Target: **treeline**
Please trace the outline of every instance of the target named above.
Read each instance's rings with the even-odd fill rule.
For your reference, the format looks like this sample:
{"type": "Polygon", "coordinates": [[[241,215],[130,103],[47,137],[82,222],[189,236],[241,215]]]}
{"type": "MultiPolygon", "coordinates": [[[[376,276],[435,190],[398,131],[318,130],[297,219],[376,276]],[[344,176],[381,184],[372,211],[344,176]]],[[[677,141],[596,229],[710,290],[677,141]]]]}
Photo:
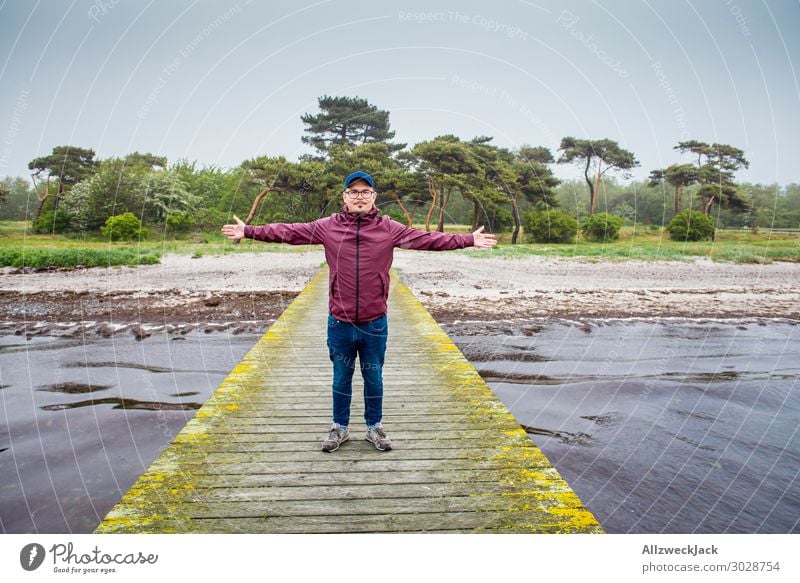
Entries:
{"type": "MultiPolygon", "coordinates": [[[[800,184],[794,183],[781,187],[777,183],[769,185],[744,182],[736,185],[737,197],[748,202],[745,212],[712,204],[709,211],[718,228],[754,228],[800,229],[800,184]]],[[[675,214],[674,209],[674,191],[662,185],[653,186],[649,180],[620,182],[612,178],[604,181],[599,196],[599,210],[624,218],[627,224],[666,225],[675,214]]],[[[556,197],[560,208],[570,214],[582,217],[588,213],[585,197],[585,186],[578,179],[562,182],[556,189],[556,197]]],[[[704,204],[699,185],[694,185],[681,192],[680,207],[696,209],[704,204]]]]}
{"type": "Polygon", "coordinates": [[[449,134],[412,145],[394,143],[388,114],[363,99],[325,96],[319,99],[320,113],[301,116],[306,128],[301,140],[317,150],[295,162],[280,156],[263,156],[247,160],[229,170],[182,160],[170,164],[166,158],[138,151],[121,158],[98,159],[94,150],[66,145],[29,162],[32,180],[6,178],[0,187],[0,219],[30,220],[35,230],[50,233],[105,234],[122,215],[144,227],[172,234],[194,230],[216,230],[236,213],[250,223],[310,221],[341,208],[341,179],[357,168],[371,173],[378,182],[378,207],[397,220],[443,231],[446,223],[485,225],[493,232],[510,231],[516,243],[523,223],[530,224],[532,213],[558,209],[582,222],[598,214],[644,224],[667,225],[680,210],[691,209],[711,218],[718,227],[800,227],[800,185],[770,186],[736,183],[735,172],[749,165],[742,151],[728,145],[689,141],[674,146],[679,153],[691,154],[696,161],[652,170],[647,181],[630,181],[630,170],[640,164],[633,154],[609,139],[593,140],[564,137],[556,154],[544,147],[526,145],[514,150],[497,147],[487,135],[464,140],[449,134]],[[581,168],[584,180],[561,182],[553,175],[554,164],[570,164],[581,168]]]}

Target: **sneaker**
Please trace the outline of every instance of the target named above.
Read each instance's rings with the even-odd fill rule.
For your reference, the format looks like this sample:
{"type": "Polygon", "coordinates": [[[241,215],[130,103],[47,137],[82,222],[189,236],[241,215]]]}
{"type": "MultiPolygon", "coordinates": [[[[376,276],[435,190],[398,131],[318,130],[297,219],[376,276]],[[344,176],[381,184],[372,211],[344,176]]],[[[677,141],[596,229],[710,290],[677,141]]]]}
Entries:
{"type": "Polygon", "coordinates": [[[326,438],[322,441],[322,451],[327,452],[333,452],[345,441],[349,438],[349,428],[345,428],[342,432],[338,423],[333,423],[326,438]]]}
{"type": "Polygon", "coordinates": [[[373,430],[367,429],[366,438],[369,441],[374,444],[377,449],[383,451],[391,450],[392,448],[391,442],[386,433],[382,425],[378,424],[373,430]]]}

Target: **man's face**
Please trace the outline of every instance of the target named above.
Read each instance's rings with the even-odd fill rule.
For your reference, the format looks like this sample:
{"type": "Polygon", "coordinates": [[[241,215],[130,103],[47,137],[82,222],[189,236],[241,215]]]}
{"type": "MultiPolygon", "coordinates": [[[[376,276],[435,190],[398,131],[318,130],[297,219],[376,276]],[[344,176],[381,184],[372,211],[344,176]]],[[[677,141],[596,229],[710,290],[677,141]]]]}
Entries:
{"type": "Polygon", "coordinates": [[[372,209],[376,196],[375,192],[368,182],[362,179],[357,179],[350,183],[348,187],[343,194],[343,199],[349,212],[365,213],[372,209]]]}

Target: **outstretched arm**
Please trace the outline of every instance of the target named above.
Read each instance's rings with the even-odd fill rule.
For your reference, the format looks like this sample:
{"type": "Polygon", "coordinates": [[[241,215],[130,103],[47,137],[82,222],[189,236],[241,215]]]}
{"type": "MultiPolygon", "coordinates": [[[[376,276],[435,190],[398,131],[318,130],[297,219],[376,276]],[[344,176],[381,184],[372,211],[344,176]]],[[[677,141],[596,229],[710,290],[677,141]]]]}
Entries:
{"type": "Polygon", "coordinates": [[[223,225],[222,232],[230,239],[236,241],[242,238],[250,238],[255,240],[267,242],[286,243],[294,245],[315,244],[322,244],[330,217],[326,217],[307,223],[273,223],[260,226],[247,225],[234,214],[234,219],[238,222],[234,225],[223,225]]]}
{"type": "Polygon", "coordinates": [[[495,236],[491,234],[482,234],[483,226],[479,227],[476,231],[470,234],[448,234],[435,231],[426,231],[419,229],[405,226],[395,220],[391,224],[395,248],[399,247],[405,249],[426,250],[440,251],[458,249],[472,246],[480,248],[490,247],[496,244],[495,236]]]}

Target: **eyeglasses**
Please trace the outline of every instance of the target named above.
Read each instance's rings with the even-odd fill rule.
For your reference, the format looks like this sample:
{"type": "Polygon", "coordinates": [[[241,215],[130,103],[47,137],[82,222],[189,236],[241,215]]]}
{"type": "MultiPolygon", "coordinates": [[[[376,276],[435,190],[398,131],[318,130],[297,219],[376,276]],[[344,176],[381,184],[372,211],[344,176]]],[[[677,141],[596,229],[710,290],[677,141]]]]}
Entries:
{"type": "Polygon", "coordinates": [[[344,192],[349,198],[354,199],[358,197],[369,198],[376,191],[370,190],[360,190],[362,191],[354,190],[349,190],[344,192]]]}

